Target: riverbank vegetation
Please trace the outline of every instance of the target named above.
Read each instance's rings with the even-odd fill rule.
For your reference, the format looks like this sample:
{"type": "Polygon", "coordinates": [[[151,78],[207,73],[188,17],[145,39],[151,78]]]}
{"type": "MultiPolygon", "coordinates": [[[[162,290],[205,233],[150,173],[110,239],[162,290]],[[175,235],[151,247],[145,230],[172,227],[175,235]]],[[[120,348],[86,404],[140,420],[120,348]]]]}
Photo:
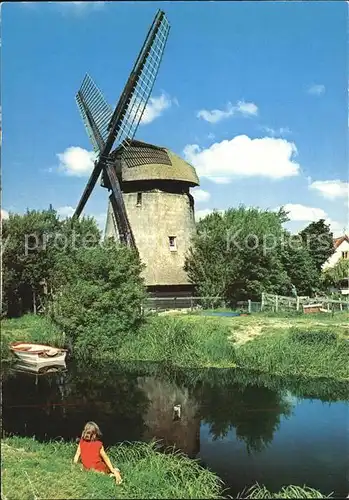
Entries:
{"type": "MultiPolygon", "coordinates": [[[[348,340],[343,332],[341,315],[331,318],[325,315],[322,320],[293,317],[279,319],[260,314],[238,318],[211,318],[193,314],[176,317],[144,314],[143,308],[146,292],[141,274],[143,267],[137,253],[110,240],[101,243],[100,234],[94,220],[88,219],[60,221],[55,210],[51,209],[42,212],[30,211],[23,215],[11,215],[4,223],[4,237],[9,237],[4,252],[4,312],[8,317],[21,316],[18,320],[4,320],[2,345],[3,357],[9,356],[6,347],[11,340],[28,340],[67,346],[76,358],[112,359],[122,361],[153,361],[188,367],[236,367],[285,376],[331,377],[340,380],[348,378],[348,340]],[[22,316],[30,311],[40,313],[40,320],[36,315],[22,316]]],[[[278,238],[286,238],[282,224],[287,215],[281,210],[277,213],[242,207],[225,212],[224,216],[215,213],[200,222],[187,265],[188,274],[198,285],[201,293],[218,294],[229,301],[259,294],[263,291],[279,292],[297,284],[297,289],[306,292],[304,285],[294,273],[304,267],[309,270],[304,275],[313,292],[317,286],[310,285],[322,262],[330,252],[330,248],[320,251],[312,242],[306,250],[302,237],[324,233],[332,242],[328,227],[322,222],[310,225],[301,238],[301,247],[296,251],[293,246],[257,248],[245,245],[248,234],[255,234],[261,245],[269,233],[278,238]],[[240,227],[244,228],[238,239],[240,249],[236,250],[235,231],[240,227]],[[307,275],[310,271],[315,275],[311,278],[307,275]]]]}
{"type": "MultiPolygon", "coordinates": [[[[90,471],[83,471],[81,466],[71,463],[77,445],[71,443],[55,442],[40,443],[33,439],[28,438],[10,437],[2,440],[2,497],[8,500],[16,499],[31,500],[37,498],[64,499],[84,498],[88,499],[97,498],[111,499],[116,498],[152,498],[195,499],[204,498],[211,499],[226,498],[222,482],[215,474],[179,453],[161,453],[157,451],[155,443],[123,444],[109,448],[108,453],[113,461],[120,469],[124,479],[121,485],[116,486],[114,481],[107,476],[90,471]]],[[[278,493],[272,494],[262,486],[256,485],[238,497],[247,498],[327,498],[312,488],[292,486],[285,487],[278,493]]]]}
{"type": "MultiPolygon", "coordinates": [[[[240,368],[245,370],[287,377],[330,378],[334,380],[348,380],[349,352],[348,313],[337,313],[334,319],[326,315],[313,318],[309,316],[297,316],[285,318],[257,314],[239,318],[215,317],[204,317],[193,315],[172,316],[150,315],[132,334],[121,336],[107,349],[93,350],[89,353],[82,349],[73,350],[74,357],[84,359],[88,358],[102,361],[135,362],[141,361],[188,368],[240,368]]],[[[2,359],[9,359],[8,344],[12,341],[24,340],[42,342],[60,346],[66,342],[61,330],[47,318],[34,315],[28,315],[17,319],[3,320],[2,331],[2,359]]],[[[94,345],[86,332],[85,346],[94,345]]],[[[97,334],[94,339],[99,340],[97,334]]]]}
{"type": "Polygon", "coordinates": [[[117,487],[114,481],[107,476],[90,471],[83,471],[81,466],[71,463],[77,446],[71,443],[57,442],[40,443],[30,438],[11,437],[2,440],[2,497],[9,500],[16,499],[27,500],[35,498],[65,499],[84,498],[111,498],[221,498],[223,491],[222,481],[210,471],[199,466],[197,462],[193,461],[179,453],[161,453],[156,450],[155,444],[135,443],[111,447],[108,451],[112,463],[119,467],[123,476],[123,483],[117,487]]]}
{"type": "Polygon", "coordinates": [[[330,498],[331,495],[326,496],[317,490],[305,486],[301,487],[292,485],[283,487],[279,492],[275,493],[268,491],[266,487],[257,484],[243,493],[237,498],[262,499],[301,499],[324,498],[330,498]]]}

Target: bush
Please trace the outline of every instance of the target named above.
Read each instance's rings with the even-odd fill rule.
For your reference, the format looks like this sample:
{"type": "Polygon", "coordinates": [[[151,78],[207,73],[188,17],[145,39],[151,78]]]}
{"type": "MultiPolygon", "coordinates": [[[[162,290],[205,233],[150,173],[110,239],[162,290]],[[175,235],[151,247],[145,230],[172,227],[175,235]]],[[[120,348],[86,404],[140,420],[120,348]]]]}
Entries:
{"type": "Polygon", "coordinates": [[[141,276],[142,266],[136,253],[125,247],[110,241],[103,245],[87,249],[79,249],[74,256],[69,271],[69,280],[55,300],[52,308],[54,321],[68,334],[71,340],[76,354],[87,357],[109,351],[115,351],[125,336],[135,331],[141,322],[142,312],[142,305],[145,295],[145,289],[141,276]]]}

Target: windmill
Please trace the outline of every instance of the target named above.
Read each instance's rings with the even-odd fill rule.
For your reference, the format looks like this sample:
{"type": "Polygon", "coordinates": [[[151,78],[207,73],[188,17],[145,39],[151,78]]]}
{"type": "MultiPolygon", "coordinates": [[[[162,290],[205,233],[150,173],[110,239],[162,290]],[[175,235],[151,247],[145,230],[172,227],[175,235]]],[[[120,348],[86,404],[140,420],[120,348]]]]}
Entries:
{"type": "Polygon", "coordinates": [[[93,170],[78,204],[73,217],[78,218],[83,210],[88,199],[92,192],[100,175],[102,174],[102,185],[112,192],[109,197],[118,234],[121,242],[132,248],[136,249],[135,239],[128,218],[120,185],[121,169],[115,168],[115,163],[110,154],[113,148],[122,148],[126,152],[132,142],[152,91],[158,72],[168,37],[170,26],[164,12],[159,10],[156,15],[122,93],[114,111],[105,100],[102,94],[89,75],[85,76],[76,97],[77,104],[89,137],[97,155],[93,170]]]}

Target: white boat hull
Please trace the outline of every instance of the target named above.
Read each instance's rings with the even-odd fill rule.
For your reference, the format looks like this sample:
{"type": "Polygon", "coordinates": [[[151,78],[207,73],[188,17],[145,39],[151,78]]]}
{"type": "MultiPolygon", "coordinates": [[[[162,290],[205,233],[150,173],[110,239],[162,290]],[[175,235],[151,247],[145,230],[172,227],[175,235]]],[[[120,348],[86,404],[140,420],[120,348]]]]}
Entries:
{"type": "Polygon", "coordinates": [[[15,343],[10,346],[11,350],[16,357],[23,362],[27,364],[39,365],[57,364],[64,363],[67,353],[66,349],[56,348],[50,346],[37,344],[32,344],[23,342],[21,343],[15,343]]]}
{"type": "Polygon", "coordinates": [[[38,365],[59,364],[65,361],[66,356],[66,352],[59,354],[51,358],[44,357],[40,355],[26,352],[21,352],[15,351],[14,353],[17,358],[26,363],[38,365]]]}

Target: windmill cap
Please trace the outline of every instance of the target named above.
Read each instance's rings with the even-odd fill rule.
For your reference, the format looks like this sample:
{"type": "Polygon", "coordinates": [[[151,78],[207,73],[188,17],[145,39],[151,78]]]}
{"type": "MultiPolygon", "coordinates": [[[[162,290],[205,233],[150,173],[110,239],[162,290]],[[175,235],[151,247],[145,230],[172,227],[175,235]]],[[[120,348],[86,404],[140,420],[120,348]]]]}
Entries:
{"type": "Polygon", "coordinates": [[[190,187],[199,186],[199,180],[194,167],[173,152],[167,148],[156,146],[155,145],[139,141],[132,141],[126,150],[121,146],[112,152],[112,157],[122,161],[122,182],[131,182],[152,180],[181,181],[189,184],[190,187]]]}

